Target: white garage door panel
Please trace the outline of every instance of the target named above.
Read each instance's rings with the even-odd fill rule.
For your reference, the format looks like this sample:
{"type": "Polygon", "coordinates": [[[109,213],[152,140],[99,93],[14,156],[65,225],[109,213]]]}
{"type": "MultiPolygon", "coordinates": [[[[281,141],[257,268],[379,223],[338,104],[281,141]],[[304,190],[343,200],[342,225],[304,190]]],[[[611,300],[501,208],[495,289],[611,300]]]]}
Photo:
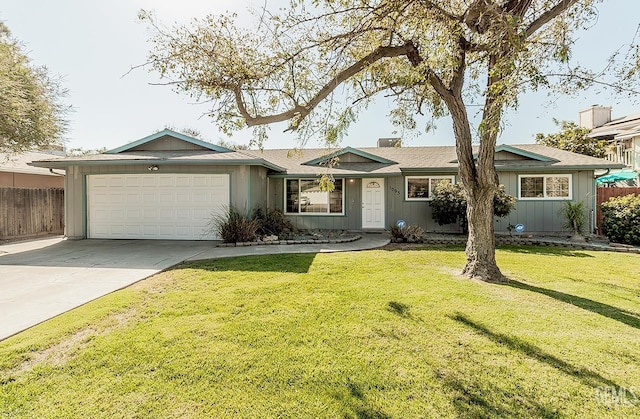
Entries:
{"type": "Polygon", "coordinates": [[[213,214],[223,213],[229,204],[229,175],[218,175],[155,174],[91,175],[87,177],[88,221],[88,238],[157,239],[175,239],[190,240],[213,239],[218,237],[207,236],[208,224],[213,214]]]}

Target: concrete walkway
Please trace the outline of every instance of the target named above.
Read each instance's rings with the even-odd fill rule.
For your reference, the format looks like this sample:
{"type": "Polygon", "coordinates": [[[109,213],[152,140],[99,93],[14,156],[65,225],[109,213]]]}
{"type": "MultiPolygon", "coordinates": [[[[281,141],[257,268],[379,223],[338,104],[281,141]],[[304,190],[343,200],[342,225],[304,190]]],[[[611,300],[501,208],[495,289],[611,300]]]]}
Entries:
{"type": "Polygon", "coordinates": [[[389,242],[388,234],[364,234],[361,239],[352,242],[335,244],[272,245],[242,247],[216,247],[217,242],[203,241],[126,240],[66,240],[61,237],[0,245],[0,341],[42,322],[95,299],[135,283],[183,261],[189,261],[251,255],[295,253],[317,253],[364,250],[383,246],[389,242]]]}

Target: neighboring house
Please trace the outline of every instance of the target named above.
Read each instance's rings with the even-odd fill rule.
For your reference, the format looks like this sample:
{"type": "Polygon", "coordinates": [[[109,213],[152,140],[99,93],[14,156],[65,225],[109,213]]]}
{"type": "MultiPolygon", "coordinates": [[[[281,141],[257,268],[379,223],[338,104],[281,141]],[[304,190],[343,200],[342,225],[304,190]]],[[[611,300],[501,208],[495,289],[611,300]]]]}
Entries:
{"type": "Polygon", "coordinates": [[[607,154],[606,158],[611,161],[624,164],[626,168],[630,169],[640,174],[640,113],[630,115],[613,120],[611,118],[611,107],[606,107],[595,105],[579,113],[579,125],[591,130],[589,137],[605,140],[610,143],[610,148],[607,154]]]}
{"type": "MultiPolygon", "coordinates": [[[[229,205],[249,209],[262,206],[282,209],[298,228],[311,229],[381,230],[390,228],[398,219],[421,226],[429,231],[458,231],[458,225],[439,226],[432,220],[429,202],[434,188],[440,182],[456,182],[458,169],[455,147],[400,147],[344,148],[337,150],[308,149],[295,152],[288,150],[236,151],[205,142],[169,130],[165,130],[100,155],[35,161],[32,166],[66,170],[66,235],[71,238],[200,239],[214,238],[208,226],[212,214],[222,214],[229,205]],[[319,189],[319,176],[329,172],[335,179],[335,190],[328,193],[319,189]],[[336,162],[332,168],[327,167],[328,161],[336,162]]],[[[524,224],[527,232],[561,232],[563,222],[558,213],[565,200],[584,201],[593,221],[595,193],[594,171],[622,168],[621,164],[534,144],[497,146],[496,167],[507,192],[517,197],[517,208],[507,219],[496,221],[496,231],[508,231],[509,225],[524,224]]]]}
{"type": "Polygon", "coordinates": [[[42,168],[30,166],[28,163],[35,160],[49,159],[54,157],[53,154],[40,152],[27,152],[22,154],[12,155],[8,155],[0,154],[0,187],[33,188],[64,188],[64,172],[61,173],[42,168]]]}

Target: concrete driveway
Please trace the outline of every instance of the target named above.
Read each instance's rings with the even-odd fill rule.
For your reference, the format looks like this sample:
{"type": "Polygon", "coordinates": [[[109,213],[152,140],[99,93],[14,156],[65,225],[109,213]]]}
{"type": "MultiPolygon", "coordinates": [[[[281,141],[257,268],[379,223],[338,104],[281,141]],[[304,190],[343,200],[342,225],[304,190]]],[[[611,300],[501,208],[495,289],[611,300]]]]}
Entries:
{"type": "Polygon", "coordinates": [[[109,293],[126,287],[183,261],[189,261],[251,255],[294,253],[316,253],[354,251],[377,248],[389,243],[387,234],[365,234],[358,240],[345,243],[254,246],[240,247],[216,247],[217,242],[205,241],[133,240],[66,240],[60,237],[5,245],[0,245],[0,341],[37,324],[109,293]]]}
{"type": "Polygon", "coordinates": [[[111,292],[118,290],[213,248],[214,242],[198,241],[128,240],[88,240],[70,241],[59,237],[5,245],[0,245],[0,340],[4,339],[39,323],[111,292]]]}

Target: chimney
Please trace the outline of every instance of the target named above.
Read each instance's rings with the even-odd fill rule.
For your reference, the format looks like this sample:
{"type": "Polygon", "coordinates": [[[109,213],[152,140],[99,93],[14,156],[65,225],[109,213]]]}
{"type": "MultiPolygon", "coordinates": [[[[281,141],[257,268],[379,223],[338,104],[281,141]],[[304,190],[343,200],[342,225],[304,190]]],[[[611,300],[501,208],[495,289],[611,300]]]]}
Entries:
{"type": "Polygon", "coordinates": [[[401,138],[379,138],[377,142],[377,147],[401,147],[401,138]]]}
{"type": "Polygon", "coordinates": [[[597,128],[611,121],[611,107],[606,107],[598,105],[593,105],[589,108],[579,112],[579,126],[592,130],[591,129],[597,128]]]}

